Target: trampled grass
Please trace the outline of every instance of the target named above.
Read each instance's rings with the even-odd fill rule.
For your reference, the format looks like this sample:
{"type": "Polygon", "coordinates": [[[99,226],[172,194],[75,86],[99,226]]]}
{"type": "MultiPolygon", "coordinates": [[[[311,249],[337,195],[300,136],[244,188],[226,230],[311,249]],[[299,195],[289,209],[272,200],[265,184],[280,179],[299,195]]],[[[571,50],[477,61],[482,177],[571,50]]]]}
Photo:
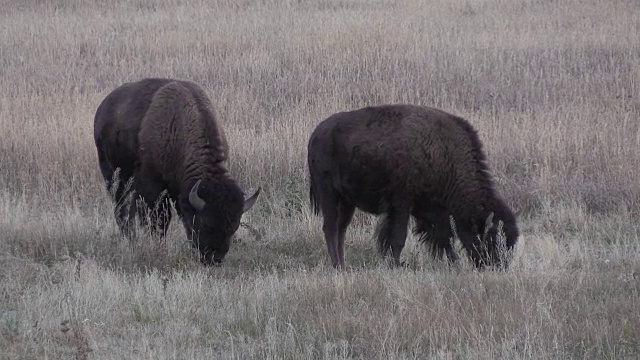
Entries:
{"type": "Polygon", "coordinates": [[[588,358],[633,359],[640,355],[640,181],[640,42],[640,8],[632,0],[547,2],[534,0],[440,1],[136,1],[25,1],[0,0],[0,330],[0,358],[350,358],[458,358],[507,359],[588,358]],[[368,105],[401,102],[433,106],[467,118],[480,132],[497,185],[513,208],[522,211],[519,221],[522,234],[510,271],[477,273],[465,262],[453,270],[433,259],[411,238],[403,255],[409,267],[390,270],[377,255],[371,239],[376,219],[358,213],[347,235],[347,273],[330,270],[319,219],[310,213],[307,196],[306,142],[314,125],[333,113],[368,105]],[[143,238],[131,243],[119,235],[98,166],[93,141],[93,115],[99,102],[119,84],[150,76],[185,78],[203,85],[215,105],[231,146],[229,169],[248,192],[262,185],[263,195],[244,219],[254,230],[241,229],[223,267],[205,268],[193,259],[181,225],[175,219],[166,239],[143,238]]]}

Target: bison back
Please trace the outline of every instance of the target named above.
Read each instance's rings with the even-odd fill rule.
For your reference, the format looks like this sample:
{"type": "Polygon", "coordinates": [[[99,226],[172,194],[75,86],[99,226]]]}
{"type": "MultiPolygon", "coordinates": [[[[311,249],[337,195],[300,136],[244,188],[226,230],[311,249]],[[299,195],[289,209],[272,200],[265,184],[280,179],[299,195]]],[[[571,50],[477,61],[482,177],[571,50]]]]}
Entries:
{"type": "Polygon", "coordinates": [[[378,203],[392,196],[414,198],[420,194],[439,193],[461,173],[474,173],[476,165],[471,155],[473,144],[454,116],[434,109],[404,105],[390,105],[392,106],[371,107],[349,112],[335,114],[319,124],[312,134],[309,143],[309,165],[312,178],[330,183],[337,191],[357,202],[376,197],[381,199],[370,203],[378,203]]]}
{"type": "Polygon", "coordinates": [[[146,79],[141,81],[128,83],[121,86],[112,91],[99,105],[94,118],[94,138],[101,162],[113,169],[120,168],[124,171],[131,172],[137,159],[138,137],[141,122],[152,100],[154,94],[159,88],[172,80],[166,79],[146,79]]]}

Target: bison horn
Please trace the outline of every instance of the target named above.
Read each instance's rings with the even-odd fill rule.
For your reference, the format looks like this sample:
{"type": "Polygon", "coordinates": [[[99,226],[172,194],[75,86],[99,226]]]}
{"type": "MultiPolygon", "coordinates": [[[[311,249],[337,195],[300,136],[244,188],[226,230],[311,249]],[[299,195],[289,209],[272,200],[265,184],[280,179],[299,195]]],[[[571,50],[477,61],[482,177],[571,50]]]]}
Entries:
{"type": "Polygon", "coordinates": [[[493,227],[493,220],[494,214],[495,213],[491,212],[488,217],[486,221],[485,228],[489,229],[493,227]]]}
{"type": "Polygon", "coordinates": [[[198,189],[201,182],[201,179],[199,179],[192,188],[189,195],[189,201],[190,203],[196,211],[201,211],[204,207],[206,203],[198,194],[198,189]]]}
{"type": "Polygon", "coordinates": [[[493,221],[494,214],[492,211],[487,218],[484,229],[484,233],[482,239],[486,239],[486,237],[490,229],[494,226],[493,221]]]}
{"type": "Polygon", "coordinates": [[[254,194],[250,197],[246,199],[245,200],[244,202],[243,213],[249,210],[255,203],[261,190],[261,187],[258,187],[258,188],[254,194]]]}

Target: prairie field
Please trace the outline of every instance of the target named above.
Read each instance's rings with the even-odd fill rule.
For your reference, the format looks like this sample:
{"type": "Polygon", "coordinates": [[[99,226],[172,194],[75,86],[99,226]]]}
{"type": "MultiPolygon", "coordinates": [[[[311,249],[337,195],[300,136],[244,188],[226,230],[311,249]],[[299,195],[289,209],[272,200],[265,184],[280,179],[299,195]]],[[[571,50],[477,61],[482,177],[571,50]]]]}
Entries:
{"type": "Polygon", "coordinates": [[[640,352],[640,5],[637,0],[405,0],[157,0],[0,0],[0,359],[638,359],[640,352]],[[391,102],[431,106],[466,118],[479,132],[497,188],[518,216],[521,235],[508,271],[475,271],[465,257],[455,268],[431,256],[412,235],[403,253],[404,267],[392,268],[377,254],[373,234],[377,218],[358,212],[347,234],[346,272],[332,270],[321,230],[321,217],[312,214],[308,201],[307,142],[313,128],[332,113],[391,102]],[[248,194],[262,185],[260,199],[242,219],[248,226],[240,228],[222,267],[204,267],[192,253],[181,223],[175,218],[165,239],[144,236],[134,241],[122,237],[115,223],[112,205],[100,174],[93,137],[93,118],[98,104],[115,86],[149,76],[192,80],[207,90],[231,145],[228,168],[248,194]]]}

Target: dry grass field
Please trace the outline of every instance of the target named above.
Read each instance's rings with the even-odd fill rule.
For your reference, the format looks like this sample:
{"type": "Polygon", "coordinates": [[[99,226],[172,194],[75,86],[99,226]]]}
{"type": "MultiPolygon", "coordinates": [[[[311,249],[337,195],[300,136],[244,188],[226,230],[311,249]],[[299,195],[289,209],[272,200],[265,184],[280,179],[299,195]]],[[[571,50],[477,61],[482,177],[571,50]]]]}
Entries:
{"type": "Polygon", "coordinates": [[[640,355],[640,69],[640,5],[637,0],[404,0],[162,0],[156,1],[0,0],[0,359],[396,359],[637,359],[640,355]],[[377,256],[372,236],[376,218],[359,213],[349,230],[346,253],[349,270],[340,274],[331,269],[321,232],[321,219],[309,211],[305,144],[313,127],[332,113],[377,104],[401,102],[433,106],[467,118],[479,131],[499,190],[520,214],[521,235],[512,267],[506,272],[476,272],[466,261],[454,269],[432,258],[411,237],[403,254],[407,267],[392,270],[377,256]],[[205,268],[193,258],[181,224],[175,220],[166,239],[147,238],[132,242],[120,237],[98,167],[92,132],[95,109],[108,93],[121,83],[153,76],[194,80],[206,89],[218,111],[231,147],[229,168],[247,192],[261,185],[264,193],[244,219],[254,230],[240,229],[223,267],[205,268]]]}

